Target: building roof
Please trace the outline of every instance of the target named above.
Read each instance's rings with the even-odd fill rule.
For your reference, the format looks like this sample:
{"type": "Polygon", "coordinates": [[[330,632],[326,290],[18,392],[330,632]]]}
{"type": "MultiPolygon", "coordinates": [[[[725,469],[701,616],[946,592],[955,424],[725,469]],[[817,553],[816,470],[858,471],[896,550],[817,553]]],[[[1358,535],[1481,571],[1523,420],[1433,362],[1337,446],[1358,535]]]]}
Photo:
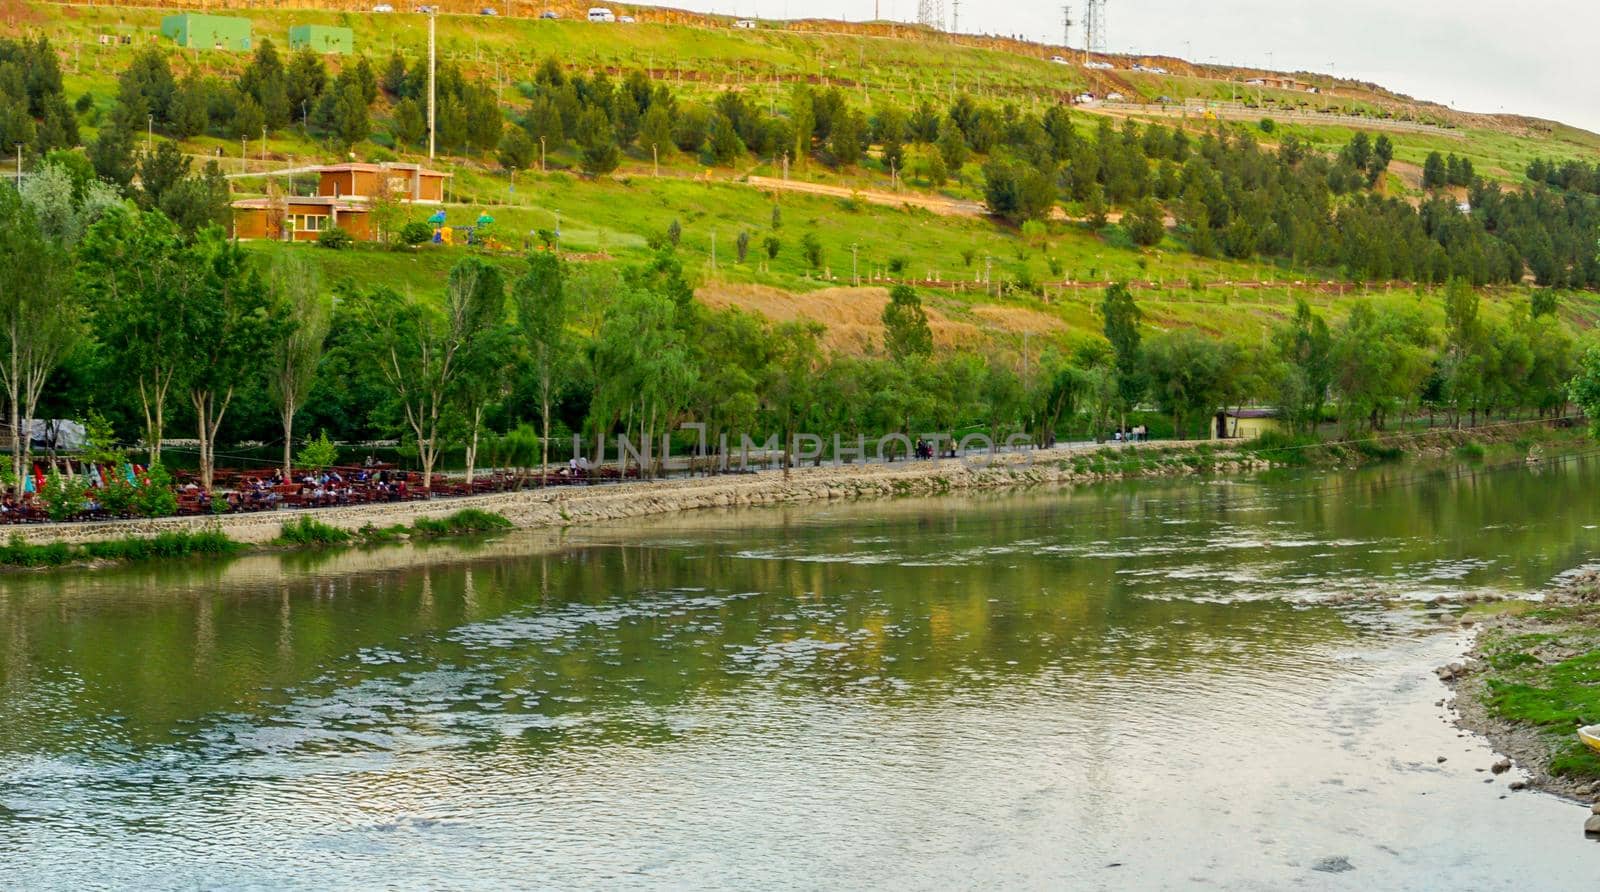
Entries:
{"type": "Polygon", "coordinates": [[[354,162],[333,165],[321,166],[319,172],[345,172],[349,171],[372,172],[410,172],[415,171],[425,176],[451,177],[451,173],[426,168],[414,163],[391,163],[381,164],[354,162]]]}
{"type": "Polygon", "coordinates": [[[368,213],[371,209],[365,205],[330,196],[285,196],[281,198],[253,198],[236,200],[231,204],[234,209],[253,209],[270,210],[289,205],[316,205],[329,207],[340,212],[368,213]]]}
{"type": "Polygon", "coordinates": [[[1227,411],[1223,413],[1228,417],[1239,419],[1273,419],[1279,416],[1279,410],[1272,408],[1252,408],[1227,411]]]}

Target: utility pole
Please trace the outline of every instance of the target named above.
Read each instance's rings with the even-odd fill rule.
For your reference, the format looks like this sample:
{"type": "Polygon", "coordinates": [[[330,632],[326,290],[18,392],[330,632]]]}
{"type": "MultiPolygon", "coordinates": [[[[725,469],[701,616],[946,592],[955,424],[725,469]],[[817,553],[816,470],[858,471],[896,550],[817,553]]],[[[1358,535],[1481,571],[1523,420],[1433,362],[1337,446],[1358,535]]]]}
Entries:
{"type": "Polygon", "coordinates": [[[658,146],[656,143],[652,143],[653,171],[653,177],[658,178],[659,176],[659,161],[658,146]]]}
{"type": "Polygon", "coordinates": [[[852,258],[852,284],[856,286],[860,285],[858,269],[858,245],[853,242],[851,246],[852,258]]]}
{"type": "Polygon", "coordinates": [[[541,173],[546,173],[546,137],[542,134],[540,137],[540,155],[541,173]]]}
{"type": "Polygon", "coordinates": [[[436,124],[436,51],[435,28],[436,20],[435,7],[430,7],[428,15],[428,108],[429,160],[433,160],[435,156],[436,124]]]}
{"type": "Polygon", "coordinates": [[[1071,38],[1071,29],[1073,24],[1070,5],[1062,5],[1063,21],[1063,47],[1070,46],[1071,38]]]}
{"type": "Polygon", "coordinates": [[[960,33],[960,6],[961,0],[952,0],[951,4],[952,6],[951,33],[960,33]]]}
{"type": "Polygon", "coordinates": [[[153,154],[153,113],[147,116],[147,154],[153,154]]]}

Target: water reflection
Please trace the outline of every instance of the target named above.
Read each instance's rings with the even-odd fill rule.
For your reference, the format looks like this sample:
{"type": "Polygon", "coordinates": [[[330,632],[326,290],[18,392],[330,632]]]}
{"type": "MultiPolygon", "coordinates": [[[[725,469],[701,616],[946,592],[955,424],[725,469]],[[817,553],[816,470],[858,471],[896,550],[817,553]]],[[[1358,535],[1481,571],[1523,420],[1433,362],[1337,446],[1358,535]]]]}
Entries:
{"type": "MultiPolygon", "coordinates": [[[[1587,498],[1600,464],[1572,460],[1535,473],[1395,468],[1353,475],[1303,475],[699,515],[626,527],[508,536],[470,547],[403,547],[99,573],[14,576],[0,584],[0,828],[0,871],[48,885],[90,875],[174,886],[281,880],[351,882],[359,865],[405,855],[405,884],[446,885],[497,875],[520,885],[537,869],[555,885],[610,878],[762,880],[854,885],[968,875],[1036,883],[1072,875],[1102,883],[1100,858],[1134,857],[1132,878],[1184,880],[1161,860],[1116,854],[1175,792],[1256,842],[1212,859],[1222,876],[1243,880],[1264,864],[1300,877],[1300,857],[1332,834],[1369,844],[1363,825],[1410,809],[1395,789],[1479,810],[1478,792],[1410,748],[1469,747],[1438,721],[1424,669],[1458,649],[1422,609],[1386,607],[1380,599],[1536,587],[1591,553],[1600,512],[1587,498]],[[1246,795],[1215,776],[1226,765],[1251,788],[1281,783],[1281,795],[1246,795]],[[1305,808],[1334,809],[1345,829],[1300,826],[1305,808]],[[1378,757],[1389,776],[1378,786],[1360,766],[1378,757]],[[835,841],[824,855],[788,836],[835,841]],[[1330,606],[1352,592],[1380,601],[1330,606]],[[1274,822],[1300,828],[1260,840],[1274,822]]],[[[1508,805],[1502,817],[1554,826],[1563,807],[1508,805]]],[[[1194,836],[1193,815],[1163,834],[1194,836]]]]}

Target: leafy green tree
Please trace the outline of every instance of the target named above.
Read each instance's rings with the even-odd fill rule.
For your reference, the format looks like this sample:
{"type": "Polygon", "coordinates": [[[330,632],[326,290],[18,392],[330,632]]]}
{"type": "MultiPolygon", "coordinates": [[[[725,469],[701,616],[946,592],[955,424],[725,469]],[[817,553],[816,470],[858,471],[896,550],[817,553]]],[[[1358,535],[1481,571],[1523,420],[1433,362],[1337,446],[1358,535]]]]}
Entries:
{"type": "Polygon", "coordinates": [[[1089,189],[1088,197],[1085,203],[1086,221],[1091,229],[1098,231],[1104,229],[1109,223],[1109,208],[1107,204],[1103,187],[1096,182],[1089,189]]]}
{"type": "Polygon", "coordinates": [[[1207,419],[1221,408],[1232,387],[1238,352],[1229,344],[1208,338],[1192,329],[1178,329],[1163,334],[1152,340],[1145,351],[1153,395],[1160,406],[1172,416],[1177,437],[1185,440],[1196,419],[1207,419]]]}
{"type": "Polygon", "coordinates": [[[285,254],[276,256],[267,272],[265,284],[272,301],[286,310],[286,322],[276,333],[266,380],[269,398],[277,409],[283,434],[283,472],[285,479],[291,479],[293,467],[294,420],[312,389],[333,319],[331,303],[322,292],[316,268],[301,255],[285,254]]]}
{"type": "Polygon", "coordinates": [[[78,290],[72,286],[68,254],[60,245],[44,236],[32,211],[15,190],[0,188],[0,384],[4,390],[10,434],[12,480],[20,480],[32,443],[17,432],[31,430],[39,401],[47,382],[66,355],[84,335],[84,311],[78,290]]]}
{"type": "Polygon", "coordinates": [[[503,321],[493,315],[494,306],[503,306],[503,293],[497,304],[491,288],[479,287],[487,263],[477,258],[467,258],[451,270],[443,311],[405,298],[384,286],[352,299],[353,349],[375,365],[378,376],[391,395],[416,443],[427,489],[431,489],[432,473],[443,445],[441,434],[453,402],[464,351],[472,351],[478,339],[503,321]]]}
{"type": "Polygon", "coordinates": [[[113,208],[119,206],[121,199],[112,187],[94,177],[83,156],[73,153],[53,153],[23,183],[20,197],[30,210],[37,225],[46,238],[70,250],[76,247],[88,227],[113,208]]]}
{"type": "Polygon", "coordinates": [[[261,106],[252,96],[245,95],[240,97],[230,121],[230,132],[233,137],[239,139],[259,138],[267,124],[267,118],[261,106]]]}
{"type": "Polygon", "coordinates": [[[807,232],[802,239],[802,250],[808,264],[813,269],[821,269],[823,265],[823,248],[820,240],[815,233],[807,232]]]}
{"type": "MultiPolygon", "coordinates": [[[[326,430],[322,430],[316,439],[309,440],[300,452],[299,459],[301,465],[306,468],[319,471],[324,470],[334,465],[338,459],[338,447],[328,436],[326,430]]],[[[285,479],[292,479],[292,461],[289,456],[291,443],[285,441],[285,479]]]]}
{"type": "Polygon", "coordinates": [[[1053,177],[1028,165],[992,160],[984,166],[986,204],[990,212],[1016,225],[1045,218],[1053,207],[1056,196],[1053,177]]]}
{"type": "Polygon", "coordinates": [[[198,292],[195,299],[183,302],[177,316],[166,321],[184,337],[178,376],[186,385],[197,428],[200,484],[207,493],[212,489],[215,464],[215,449],[220,427],[237,392],[262,380],[270,370],[274,346],[288,322],[286,309],[274,299],[238,243],[224,239],[218,229],[210,229],[187,253],[197,268],[198,292]]]}
{"type": "MultiPolygon", "coordinates": [[[[619,421],[625,423],[628,434],[638,436],[637,443],[658,443],[692,393],[693,370],[676,300],[646,287],[625,288],[603,317],[591,351],[596,386],[590,408],[591,424],[597,438],[604,438],[619,421]]],[[[659,455],[654,468],[640,468],[647,473],[659,468],[659,455]]]]}
{"type": "Polygon", "coordinates": [[[734,125],[728,118],[719,112],[713,112],[709,121],[709,132],[708,151],[714,164],[725,166],[730,165],[745,153],[745,146],[734,125]]]}
{"type": "Polygon", "coordinates": [[[1160,207],[1153,199],[1145,198],[1136,202],[1124,217],[1123,226],[1134,243],[1144,247],[1153,247],[1159,244],[1164,237],[1166,232],[1164,215],[1160,207]]]}
{"type": "Polygon", "coordinates": [[[851,110],[839,114],[834,120],[829,140],[829,150],[835,165],[849,167],[858,164],[865,151],[867,135],[867,122],[863,114],[858,110],[851,110]]]}
{"type": "Polygon", "coordinates": [[[141,205],[147,209],[159,207],[163,193],[188,176],[191,163],[174,142],[163,140],[155,151],[142,157],[139,163],[140,195],[141,205]]]}
{"type": "Polygon", "coordinates": [[[1276,332],[1277,350],[1285,365],[1278,378],[1278,406],[1293,431],[1300,433],[1314,433],[1320,421],[1333,379],[1332,351],[1333,345],[1332,335],[1325,321],[1302,299],[1297,299],[1294,319],[1276,332]]]}
{"type": "Polygon", "coordinates": [[[209,160],[200,174],[186,176],[175,183],[161,194],[158,208],[186,234],[192,235],[209,226],[224,227],[231,219],[231,192],[220,167],[215,160],[209,160]]]}
{"type": "Polygon", "coordinates": [[[182,318],[188,306],[200,300],[200,277],[174,226],[163,216],[116,206],[90,227],[79,246],[76,266],[77,282],[87,299],[92,316],[92,328],[106,348],[108,369],[120,380],[128,382],[137,393],[143,421],[144,439],[152,465],[160,464],[168,398],[174,387],[183,384],[180,374],[186,367],[187,333],[172,321],[182,318]]]}
{"type": "Polygon", "coordinates": [[[152,46],[139,51],[129,65],[118,77],[118,106],[125,118],[124,123],[143,125],[146,114],[163,123],[169,121],[170,109],[176,90],[176,85],[164,53],[152,46]]]}
{"type": "Polygon", "coordinates": [[[662,156],[669,155],[675,146],[671,113],[663,102],[651,106],[642,118],[638,138],[640,147],[652,149],[662,156]]]}
{"type": "Polygon", "coordinates": [[[1432,334],[1426,321],[1415,307],[1361,300],[1355,303],[1335,339],[1333,351],[1334,389],[1338,396],[1341,422],[1347,432],[1353,434],[1383,429],[1387,416],[1421,392],[1422,385],[1432,371],[1432,334]]]}
{"type": "Polygon", "coordinates": [[[1147,377],[1144,372],[1139,325],[1143,316],[1128,286],[1122,283],[1115,283],[1108,288],[1100,307],[1104,325],[1104,333],[1114,352],[1115,383],[1120,430],[1126,430],[1126,415],[1141,399],[1147,387],[1147,377]]]}
{"type": "Polygon", "coordinates": [[[1422,182],[1423,188],[1432,190],[1442,188],[1448,184],[1447,169],[1443,156],[1440,152],[1434,151],[1429,154],[1425,160],[1423,177],[1422,182]]]}
{"type": "Polygon", "coordinates": [[[931,355],[933,346],[931,330],[919,296],[914,289],[906,285],[898,285],[890,290],[890,299],[883,312],[882,319],[885,330],[885,349],[894,360],[903,360],[913,357],[931,355]]]}
{"type": "Polygon", "coordinates": [[[288,124],[291,112],[287,75],[272,40],[263,38],[252,59],[239,78],[240,91],[254,99],[261,110],[265,124],[271,131],[280,129],[288,124]]]}
{"type": "Polygon", "coordinates": [[[189,139],[205,133],[210,124],[210,89],[208,84],[199,74],[191,73],[179,85],[172,100],[170,128],[174,136],[179,139],[189,139]]]}
{"type": "Polygon", "coordinates": [[[400,100],[395,106],[391,120],[391,134],[399,146],[415,146],[426,136],[427,122],[416,99],[406,98],[400,100]]]}
{"type": "Polygon", "coordinates": [[[523,131],[519,129],[507,130],[499,145],[498,160],[501,166],[508,171],[525,170],[531,167],[535,160],[537,148],[523,131]]]}
{"type": "Polygon", "coordinates": [[[1589,420],[1591,437],[1600,438],[1600,345],[1592,345],[1587,348],[1578,364],[1578,369],[1569,386],[1569,399],[1580,408],[1589,420]]]}
{"type": "Polygon", "coordinates": [[[581,162],[583,170],[591,176],[601,176],[614,171],[620,163],[620,151],[617,146],[613,129],[609,119],[602,110],[592,108],[582,114],[579,122],[577,140],[581,150],[581,162]]]}
{"type": "Polygon", "coordinates": [[[309,111],[322,95],[328,84],[328,73],[322,58],[307,47],[295,53],[291,58],[285,77],[286,97],[291,115],[297,115],[303,118],[309,115],[309,111]]]}
{"type": "Polygon", "coordinates": [[[99,177],[124,192],[129,191],[134,173],[133,156],[133,136],[130,130],[114,120],[100,130],[94,142],[89,146],[88,155],[95,172],[99,177]]]}
{"type": "Polygon", "coordinates": [[[951,171],[959,171],[970,155],[970,150],[965,137],[954,121],[946,118],[941,124],[937,140],[935,144],[947,169],[951,171]]]}
{"type": "Polygon", "coordinates": [[[1454,422],[1459,427],[1463,410],[1471,413],[1473,427],[1487,384],[1485,374],[1490,364],[1491,347],[1483,337],[1483,327],[1479,317],[1479,296],[1464,279],[1455,278],[1448,283],[1445,293],[1446,336],[1443,363],[1447,395],[1453,408],[1454,422]]]}
{"type": "Polygon", "coordinates": [[[568,363],[566,333],[570,313],[565,286],[565,271],[559,258],[551,253],[537,253],[529,255],[527,272],[513,284],[513,298],[526,349],[533,362],[539,399],[541,429],[540,474],[548,474],[549,444],[555,394],[568,363]]]}

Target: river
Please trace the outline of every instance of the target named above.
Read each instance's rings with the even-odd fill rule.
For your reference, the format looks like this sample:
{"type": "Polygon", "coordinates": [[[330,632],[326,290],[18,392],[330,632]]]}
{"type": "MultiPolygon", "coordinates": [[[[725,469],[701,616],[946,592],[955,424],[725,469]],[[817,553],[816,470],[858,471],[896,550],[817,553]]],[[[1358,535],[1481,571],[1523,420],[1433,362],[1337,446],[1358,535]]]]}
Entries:
{"type": "Polygon", "coordinates": [[[1578,458],[1534,470],[1392,466],[1363,472],[1286,474],[715,513],[454,545],[415,545],[92,572],[9,575],[0,582],[0,884],[7,888],[401,888],[748,887],[857,888],[1592,889],[1600,851],[1580,833],[1584,809],[1487,774],[1493,751],[1451,726],[1432,668],[1458,657],[1468,642],[1449,606],[1391,601],[1537,589],[1593,556],[1600,541],[1600,460],[1578,458]]]}

